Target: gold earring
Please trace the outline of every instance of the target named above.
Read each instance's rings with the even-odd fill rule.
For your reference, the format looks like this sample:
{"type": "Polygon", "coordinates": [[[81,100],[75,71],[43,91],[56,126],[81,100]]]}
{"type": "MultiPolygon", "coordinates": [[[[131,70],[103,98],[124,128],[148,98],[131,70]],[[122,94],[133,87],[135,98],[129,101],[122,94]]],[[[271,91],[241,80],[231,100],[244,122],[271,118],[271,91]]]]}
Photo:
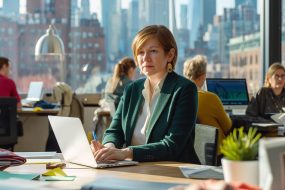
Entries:
{"type": "Polygon", "coordinates": [[[167,65],[167,69],[168,73],[171,73],[173,71],[173,67],[171,63],[168,63],[167,65]]]}

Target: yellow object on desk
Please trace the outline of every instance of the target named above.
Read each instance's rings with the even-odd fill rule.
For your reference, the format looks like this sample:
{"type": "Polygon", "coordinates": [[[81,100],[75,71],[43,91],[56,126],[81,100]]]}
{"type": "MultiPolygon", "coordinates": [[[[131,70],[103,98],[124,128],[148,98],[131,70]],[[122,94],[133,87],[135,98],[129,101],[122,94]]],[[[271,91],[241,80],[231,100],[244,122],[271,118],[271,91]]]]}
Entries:
{"type": "Polygon", "coordinates": [[[67,176],[67,174],[60,168],[55,168],[53,169],[52,169],[42,174],[42,176],[67,176]]]}
{"type": "Polygon", "coordinates": [[[36,107],[32,110],[35,112],[41,111],[44,110],[40,107],[36,107]]]}
{"type": "Polygon", "coordinates": [[[50,181],[72,181],[77,177],[75,176],[67,176],[67,174],[60,168],[55,168],[53,169],[48,171],[42,174],[41,180],[50,181]]]}

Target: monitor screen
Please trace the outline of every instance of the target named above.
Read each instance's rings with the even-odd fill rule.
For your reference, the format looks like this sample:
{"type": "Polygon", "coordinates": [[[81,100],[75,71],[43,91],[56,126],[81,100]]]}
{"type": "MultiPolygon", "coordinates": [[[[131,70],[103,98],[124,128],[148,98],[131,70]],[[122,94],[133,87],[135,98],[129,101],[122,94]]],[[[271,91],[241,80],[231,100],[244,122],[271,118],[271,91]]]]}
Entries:
{"type": "Polygon", "coordinates": [[[246,79],[225,79],[211,78],[207,78],[206,81],[207,90],[218,95],[224,105],[248,105],[249,98],[247,88],[246,79]]]}

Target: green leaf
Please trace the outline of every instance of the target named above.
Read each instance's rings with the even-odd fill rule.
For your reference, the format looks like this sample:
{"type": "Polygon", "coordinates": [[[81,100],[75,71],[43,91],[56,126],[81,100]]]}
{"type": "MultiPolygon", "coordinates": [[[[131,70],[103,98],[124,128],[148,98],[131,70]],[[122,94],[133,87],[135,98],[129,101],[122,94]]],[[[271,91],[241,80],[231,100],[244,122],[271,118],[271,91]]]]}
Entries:
{"type": "Polygon", "coordinates": [[[248,133],[244,132],[244,128],[240,127],[239,129],[235,128],[231,134],[230,134],[224,139],[220,148],[221,153],[224,154],[225,157],[230,160],[255,160],[257,156],[258,150],[258,142],[262,135],[259,133],[257,133],[257,128],[253,128],[253,127],[249,128],[249,129],[248,133]]]}

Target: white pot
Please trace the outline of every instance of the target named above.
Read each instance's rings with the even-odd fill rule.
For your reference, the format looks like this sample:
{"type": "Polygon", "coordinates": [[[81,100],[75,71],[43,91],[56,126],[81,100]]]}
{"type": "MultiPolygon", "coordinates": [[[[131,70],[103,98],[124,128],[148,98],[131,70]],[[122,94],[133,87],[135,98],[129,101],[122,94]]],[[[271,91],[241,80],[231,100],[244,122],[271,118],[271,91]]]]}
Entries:
{"type": "Polygon", "coordinates": [[[259,184],[259,175],[258,160],[250,161],[234,161],[223,158],[221,162],[222,162],[223,171],[224,175],[224,180],[227,182],[243,182],[254,185],[258,186],[259,184]]]}

